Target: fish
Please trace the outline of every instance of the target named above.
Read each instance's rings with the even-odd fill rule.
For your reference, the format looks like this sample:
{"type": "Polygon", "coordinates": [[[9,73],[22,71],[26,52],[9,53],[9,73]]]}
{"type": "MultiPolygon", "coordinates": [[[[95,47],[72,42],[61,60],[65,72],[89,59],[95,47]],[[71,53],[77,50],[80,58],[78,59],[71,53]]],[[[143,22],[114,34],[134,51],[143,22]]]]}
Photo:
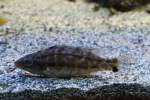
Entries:
{"type": "Polygon", "coordinates": [[[8,21],[8,20],[2,17],[0,17],[0,26],[1,26],[7,23],[8,21]]]}
{"type": "Polygon", "coordinates": [[[105,70],[109,70],[115,72],[119,71],[118,70],[118,60],[117,58],[113,58],[109,59],[110,58],[104,58],[100,57],[91,51],[93,50],[88,48],[70,46],[64,45],[55,45],[46,49],[38,51],[34,53],[29,54],[22,57],[16,61],[15,60],[15,65],[16,67],[24,70],[29,72],[33,74],[41,75],[54,78],[76,77],[84,75],[88,75],[93,72],[105,70]]]}

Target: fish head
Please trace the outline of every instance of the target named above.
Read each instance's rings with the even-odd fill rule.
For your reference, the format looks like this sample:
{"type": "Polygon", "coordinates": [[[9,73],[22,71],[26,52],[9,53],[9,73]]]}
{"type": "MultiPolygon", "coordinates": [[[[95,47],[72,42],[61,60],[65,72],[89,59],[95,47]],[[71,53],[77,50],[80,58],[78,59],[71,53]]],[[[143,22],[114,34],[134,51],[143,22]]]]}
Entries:
{"type": "Polygon", "coordinates": [[[15,62],[15,66],[18,68],[26,70],[31,69],[33,67],[34,59],[34,54],[30,54],[28,55],[27,55],[23,57],[22,57],[16,61],[15,62]]]}
{"type": "Polygon", "coordinates": [[[29,72],[33,74],[37,74],[42,75],[44,70],[46,69],[46,67],[43,62],[44,62],[44,57],[43,59],[41,58],[42,56],[38,54],[40,53],[31,53],[33,54],[29,54],[21,58],[16,61],[15,60],[15,65],[17,68],[22,69],[29,72]]]}

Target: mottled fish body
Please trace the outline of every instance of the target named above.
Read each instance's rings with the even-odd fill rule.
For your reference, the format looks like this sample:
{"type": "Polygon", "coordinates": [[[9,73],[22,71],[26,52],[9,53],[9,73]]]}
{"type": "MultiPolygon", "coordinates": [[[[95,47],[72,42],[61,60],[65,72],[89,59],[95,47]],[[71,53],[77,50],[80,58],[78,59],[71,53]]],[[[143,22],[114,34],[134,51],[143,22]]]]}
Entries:
{"type": "Polygon", "coordinates": [[[118,70],[117,68],[118,66],[118,60],[115,58],[109,59],[105,59],[98,56],[91,51],[91,49],[84,48],[78,47],[66,46],[62,46],[56,45],[44,50],[38,51],[38,52],[27,55],[21,58],[15,62],[16,67],[23,69],[30,72],[34,74],[44,75],[50,77],[67,77],[78,76],[87,75],[93,72],[104,70],[113,70],[114,72],[118,70]]]}

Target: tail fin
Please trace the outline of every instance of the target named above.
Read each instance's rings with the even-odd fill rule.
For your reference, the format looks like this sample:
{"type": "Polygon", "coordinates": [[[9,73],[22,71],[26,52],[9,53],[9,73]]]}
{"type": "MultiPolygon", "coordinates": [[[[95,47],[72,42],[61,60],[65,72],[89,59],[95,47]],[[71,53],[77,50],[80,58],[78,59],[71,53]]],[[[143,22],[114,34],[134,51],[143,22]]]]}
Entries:
{"type": "Polygon", "coordinates": [[[118,56],[119,64],[132,64],[136,62],[136,60],[133,55],[134,54],[128,53],[123,53],[118,56]]]}

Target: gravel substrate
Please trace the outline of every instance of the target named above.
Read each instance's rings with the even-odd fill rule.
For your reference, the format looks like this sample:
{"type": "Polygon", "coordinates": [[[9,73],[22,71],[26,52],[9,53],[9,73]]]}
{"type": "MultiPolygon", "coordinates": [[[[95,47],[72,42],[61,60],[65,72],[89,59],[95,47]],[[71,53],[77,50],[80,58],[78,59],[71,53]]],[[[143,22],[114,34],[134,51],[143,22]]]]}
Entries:
{"type": "Polygon", "coordinates": [[[5,5],[0,11],[0,15],[1,14],[10,20],[6,25],[0,27],[0,41],[4,42],[0,44],[0,88],[1,92],[13,92],[25,90],[27,89],[32,90],[50,91],[64,87],[71,88],[77,88],[83,90],[90,90],[90,89],[105,85],[109,85],[115,83],[136,83],[141,84],[145,86],[150,85],[150,47],[150,15],[143,11],[133,11],[126,13],[122,13],[110,17],[110,12],[106,9],[100,9],[100,11],[96,13],[92,12],[91,7],[92,9],[93,5],[89,5],[82,2],[70,3],[66,1],[60,0],[55,0],[51,1],[47,0],[14,0],[10,1],[6,1],[4,2],[0,1],[0,5],[5,5]],[[22,71],[18,69],[14,69],[14,61],[23,56],[27,54],[35,52],[39,50],[47,48],[57,44],[62,44],[74,46],[78,46],[98,49],[98,54],[103,57],[117,57],[120,62],[119,66],[119,70],[116,74],[110,71],[101,71],[90,74],[99,76],[95,78],[89,78],[81,79],[83,78],[73,79],[49,79],[32,77],[28,77],[24,76],[22,71]]]}
{"type": "Polygon", "coordinates": [[[138,84],[112,84],[114,85],[106,86],[108,85],[101,87],[95,88],[88,91],[84,91],[76,88],[60,88],[49,92],[45,92],[36,90],[26,90],[13,93],[9,92],[10,93],[5,93],[1,94],[0,92],[0,99],[11,100],[35,100],[39,99],[46,100],[150,100],[150,91],[148,90],[150,87],[144,87],[138,84]]]}
{"type": "MultiPolygon", "coordinates": [[[[6,42],[10,43],[6,46],[6,50],[1,53],[1,62],[2,60],[1,66],[12,66],[13,69],[13,61],[17,59],[26,54],[31,53],[38,50],[43,49],[56,44],[63,44],[76,46],[89,47],[95,48],[99,49],[99,54],[103,57],[115,57],[119,58],[120,61],[119,70],[116,74],[110,71],[102,71],[92,74],[95,74],[105,79],[106,83],[134,83],[149,84],[149,77],[150,73],[149,66],[149,54],[150,38],[148,29],[146,29],[147,31],[143,33],[140,33],[140,30],[122,30],[120,34],[116,34],[109,32],[107,34],[99,32],[100,31],[85,30],[69,29],[70,30],[61,29],[61,32],[58,28],[57,30],[57,34],[42,34],[42,33],[38,35],[33,34],[27,35],[27,34],[16,36],[18,37],[13,37],[6,42]]],[[[15,71],[10,73],[6,73],[0,76],[0,79],[1,83],[9,83],[9,81],[16,84],[17,86],[19,83],[16,83],[17,78],[19,81],[20,79],[18,75],[15,71]],[[9,77],[13,75],[13,78],[9,77]]],[[[83,87],[79,82],[69,80],[68,82],[69,86],[77,87],[76,86],[81,88],[86,89],[97,86],[102,85],[101,82],[96,80],[96,84],[93,84],[94,82],[88,83],[88,86],[83,87]]],[[[33,84],[37,87],[38,87],[40,86],[39,82],[33,81],[32,79],[28,80],[27,78],[27,82],[24,83],[24,81],[20,83],[31,87],[29,88],[33,88],[33,86],[28,84],[33,84]]],[[[63,86],[65,86],[65,84],[60,82],[57,82],[63,86]]],[[[19,88],[24,88],[21,84],[21,87],[19,88]]],[[[48,82],[45,79],[44,82],[48,82]]],[[[81,81],[81,83],[85,83],[83,82],[81,81]]],[[[57,89],[57,84],[56,87],[57,89]]]]}

